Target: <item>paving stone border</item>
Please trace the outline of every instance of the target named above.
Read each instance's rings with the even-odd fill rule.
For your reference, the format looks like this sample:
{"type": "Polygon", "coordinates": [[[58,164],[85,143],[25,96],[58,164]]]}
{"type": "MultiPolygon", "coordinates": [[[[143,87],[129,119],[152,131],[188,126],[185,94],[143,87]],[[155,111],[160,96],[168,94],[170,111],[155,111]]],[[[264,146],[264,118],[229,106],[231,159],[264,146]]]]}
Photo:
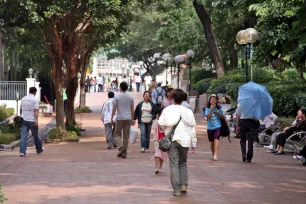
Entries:
{"type": "MultiPolygon", "coordinates": [[[[53,121],[55,120],[55,118],[51,120],[45,127],[40,130],[38,134],[42,141],[44,141],[47,137],[50,130],[55,127],[55,125],[53,121]]],[[[0,151],[8,150],[12,150],[19,146],[20,144],[20,140],[15,140],[17,141],[14,141],[9,144],[0,144],[0,151]]],[[[29,134],[27,138],[27,145],[30,146],[30,147],[34,145],[34,138],[32,136],[31,131],[29,131],[29,134]]]]}

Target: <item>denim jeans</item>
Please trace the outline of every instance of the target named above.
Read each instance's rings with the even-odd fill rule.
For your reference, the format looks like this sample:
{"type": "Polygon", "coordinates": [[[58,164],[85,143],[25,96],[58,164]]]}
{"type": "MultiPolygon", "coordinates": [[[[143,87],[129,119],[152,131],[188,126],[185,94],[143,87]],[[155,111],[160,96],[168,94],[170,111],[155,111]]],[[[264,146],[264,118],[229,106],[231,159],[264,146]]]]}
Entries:
{"type": "Polygon", "coordinates": [[[41,153],[42,151],[42,142],[40,138],[38,136],[38,127],[34,127],[35,122],[25,121],[24,120],[22,121],[21,130],[20,148],[20,153],[26,154],[27,146],[27,139],[29,131],[30,129],[32,134],[32,135],[34,139],[36,150],[37,153],[41,153]]]}
{"type": "Polygon", "coordinates": [[[150,135],[152,123],[140,123],[141,139],[141,148],[144,148],[149,149],[150,141],[150,135]]]}

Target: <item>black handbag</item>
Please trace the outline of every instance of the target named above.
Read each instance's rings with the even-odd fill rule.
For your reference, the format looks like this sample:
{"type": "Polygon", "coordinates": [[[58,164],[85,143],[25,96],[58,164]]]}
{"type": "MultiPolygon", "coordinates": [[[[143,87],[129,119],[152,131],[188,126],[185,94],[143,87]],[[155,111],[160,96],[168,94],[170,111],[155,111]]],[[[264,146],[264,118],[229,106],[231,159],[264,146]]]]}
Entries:
{"type": "Polygon", "coordinates": [[[181,120],[181,118],[180,118],[177,124],[174,126],[173,127],[161,140],[160,138],[159,144],[159,148],[162,152],[166,152],[169,151],[172,141],[172,138],[176,128],[180,122],[181,120]]]}
{"type": "Polygon", "coordinates": [[[229,142],[231,143],[230,136],[230,130],[227,123],[225,119],[220,118],[221,123],[220,134],[221,138],[222,136],[222,140],[224,137],[228,137],[229,142]]]}

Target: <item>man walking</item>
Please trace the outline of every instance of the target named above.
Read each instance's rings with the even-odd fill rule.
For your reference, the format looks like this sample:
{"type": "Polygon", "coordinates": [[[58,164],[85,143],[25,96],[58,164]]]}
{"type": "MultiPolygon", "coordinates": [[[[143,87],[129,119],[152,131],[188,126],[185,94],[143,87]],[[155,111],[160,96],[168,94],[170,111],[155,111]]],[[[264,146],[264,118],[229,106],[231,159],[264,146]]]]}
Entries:
{"type": "Polygon", "coordinates": [[[243,112],[241,108],[238,103],[238,106],[236,110],[236,133],[240,133],[241,141],[240,140],[242,155],[242,161],[245,162],[251,163],[253,156],[253,146],[254,140],[257,136],[257,123],[255,118],[249,116],[243,112]],[[248,151],[246,151],[246,142],[248,139],[248,151]]]}
{"type": "Polygon", "coordinates": [[[21,125],[21,129],[20,150],[20,154],[21,158],[26,156],[27,144],[27,139],[29,131],[30,129],[33,136],[35,144],[37,154],[44,152],[44,148],[42,146],[42,142],[40,138],[38,136],[38,122],[39,104],[38,100],[35,97],[37,90],[34,86],[29,89],[29,95],[26,96],[22,99],[20,107],[20,111],[22,119],[21,125]]]}
{"type": "Polygon", "coordinates": [[[85,92],[90,92],[90,85],[91,81],[88,75],[87,78],[85,81],[85,92]]]}
{"type": "Polygon", "coordinates": [[[113,104],[114,93],[113,92],[109,92],[108,95],[108,101],[106,101],[102,108],[101,115],[101,120],[103,121],[105,128],[106,138],[108,146],[108,149],[111,149],[112,147],[116,147],[116,139],[114,134],[114,130],[112,127],[111,120],[112,116],[113,104]]]}
{"type": "Polygon", "coordinates": [[[154,91],[152,95],[153,103],[155,103],[158,107],[162,107],[161,106],[163,99],[166,95],[166,94],[165,90],[161,87],[161,83],[158,83],[158,86],[154,91]]]}
{"type": "Polygon", "coordinates": [[[134,118],[134,102],[133,98],[130,94],[126,92],[128,88],[128,86],[126,82],[122,82],[121,84],[120,82],[120,93],[116,94],[113,101],[113,107],[112,116],[111,120],[113,125],[113,120],[116,112],[117,110],[117,116],[115,130],[115,134],[117,143],[119,146],[119,152],[117,156],[123,158],[127,158],[128,139],[130,131],[131,125],[135,125],[135,121],[131,119],[134,118]],[[123,138],[121,137],[121,133],[123,130],[123,138]]]}

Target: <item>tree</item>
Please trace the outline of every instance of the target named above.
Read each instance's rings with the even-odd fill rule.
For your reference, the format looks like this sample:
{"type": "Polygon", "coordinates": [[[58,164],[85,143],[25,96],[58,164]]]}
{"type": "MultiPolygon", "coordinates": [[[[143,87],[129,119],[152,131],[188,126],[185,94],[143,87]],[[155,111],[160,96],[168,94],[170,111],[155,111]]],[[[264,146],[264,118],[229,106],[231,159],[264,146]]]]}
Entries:
{"type": "Polygon", "coordinates": [[[217,76],[220,77],[224,75],[224,67],[220,53],[215,36],[212,25],[212,21],[209,13],[202,3],[201,3],[196,0],[194,0],[193,3],[195,9],[200,19],[204,29],[204,32],[211,58],[216,69],[217,76]]]}

